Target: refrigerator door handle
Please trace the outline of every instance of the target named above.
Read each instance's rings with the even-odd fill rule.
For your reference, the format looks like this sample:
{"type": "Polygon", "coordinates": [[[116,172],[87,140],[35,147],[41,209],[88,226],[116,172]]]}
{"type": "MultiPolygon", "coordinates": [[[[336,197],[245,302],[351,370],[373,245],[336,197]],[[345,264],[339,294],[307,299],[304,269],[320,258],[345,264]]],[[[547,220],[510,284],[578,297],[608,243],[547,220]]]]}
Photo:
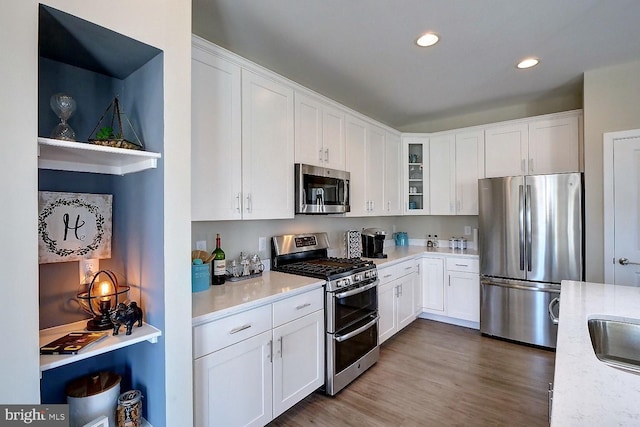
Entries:
{"type": "Polygon", "coordinates": [[[519,216],[518,214],[519,221],[519,247],[520,269],[523,272],[525,268],[525,254],[524,250],[525,240],[525,234],[524,223],[525,209],[524,190],[523,185],[519,185],[519,216]]]}
{"type": "Polygon", "coordinates": [[[525,232],[526,236],[526,247],[527,267],[527,271],[532,272],[532,229],[531,206],[531,185],[526,185],[525,207],[526,211],[526,228],[525,232]]]}

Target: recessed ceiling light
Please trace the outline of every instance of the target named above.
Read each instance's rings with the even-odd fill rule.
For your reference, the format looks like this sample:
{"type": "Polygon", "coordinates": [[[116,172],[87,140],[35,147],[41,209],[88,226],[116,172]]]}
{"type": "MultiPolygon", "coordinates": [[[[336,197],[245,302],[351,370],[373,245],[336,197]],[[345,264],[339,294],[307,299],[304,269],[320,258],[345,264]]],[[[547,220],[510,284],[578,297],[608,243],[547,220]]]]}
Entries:
{"type": "Polygon", "coordinates": [[[525,69],[530,68],[537,65],[540,61],[536,58],[526,58],[517,64],[517,68],[521,69],[525,69]]]}
{"type": "Polygon", "coordinates": [[[419,37],[416,41],[417,45],[421,46],[422,47],[427,47],[432,46],[438,42],[439,40],[439,36],[434,33],[429,32],[419,37]]]}

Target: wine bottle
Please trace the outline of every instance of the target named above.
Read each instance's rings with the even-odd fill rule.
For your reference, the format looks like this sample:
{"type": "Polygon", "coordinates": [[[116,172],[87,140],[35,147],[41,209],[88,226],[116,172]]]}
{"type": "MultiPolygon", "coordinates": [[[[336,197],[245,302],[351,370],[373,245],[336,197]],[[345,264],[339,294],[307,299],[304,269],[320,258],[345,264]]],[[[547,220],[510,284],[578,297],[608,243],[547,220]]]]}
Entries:
{"type": "Polygon", "coordinates": [[[221,247],[221,241],[220,234],[216,234],[216,248],[213,252],[214,257],[212,263],[212,285],[220,285],[225,283],[226,267],[225,258],[225,254],[221,247]]]}

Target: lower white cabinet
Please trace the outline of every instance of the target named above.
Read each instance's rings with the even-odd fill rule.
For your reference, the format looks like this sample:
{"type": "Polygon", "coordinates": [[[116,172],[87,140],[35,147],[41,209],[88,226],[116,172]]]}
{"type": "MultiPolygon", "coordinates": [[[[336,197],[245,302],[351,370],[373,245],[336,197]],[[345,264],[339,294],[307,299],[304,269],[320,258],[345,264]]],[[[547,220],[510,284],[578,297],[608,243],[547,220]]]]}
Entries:
{"type": "Polygon", "coordinates": [[[479,270],[478,258],[469,257],[423,257],[421,261],[422,268],[421,272],[423,291],[423,309],[427,317],[434,314],[437,320],[447,321],[451,323],[470,322],[463,325],[474,326],[479,322],[480,293],[479,270]]]}
{"type": "Polygon", "coordinates": [[[194,327],[194,417],[196,427],[213,426],[263,426],[324,384],[324,363],[325,345],[324,322],[324,289],[318,289],[309,292],[199,326],[194,327]],[[267,310],[272,315],[269,331],[261,331],[264,327],[264,314],[267,310]],[[240,336],[240,340],[234,343],[232,336],[240,336]],[[206,350],[214,350],[199,357],[206,350]],[[257,334],[251,335],[252,327],[257,334]],[[215,339],[217,334],[223,339],[215,339]]]}
{"type": "Polygon", "coordinates": [[[416,288],[419,287],[418,270],[415,260],[411,260],[390,267],[384,268],[379,271],[380,283],[378,289],[379,335],[379,343],[382,343],[415,320],[417,316],[416,309],[416,288]]]}

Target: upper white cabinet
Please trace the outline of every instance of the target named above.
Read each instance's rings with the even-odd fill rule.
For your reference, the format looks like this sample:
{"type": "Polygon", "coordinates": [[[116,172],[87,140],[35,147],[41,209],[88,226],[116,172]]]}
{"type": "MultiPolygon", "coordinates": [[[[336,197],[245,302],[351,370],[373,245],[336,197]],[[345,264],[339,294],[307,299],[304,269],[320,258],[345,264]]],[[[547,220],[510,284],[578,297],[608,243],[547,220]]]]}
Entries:
{"type": "Polygon", "coordinates": [[[486,177],[492,177],[573,172],[579,171],[580,167],[579,157],[580,135],[579,129],[580,113],[573,112],[568,114],[551,115],[535,120],[491,127],[487,128],[485,132],[485,167],[486,177]]]}
{"type": "MultiPolygon", "coordinates": [[[[243,219],[267,219],[294,218],[294,146],[293,89],[248,70],[242,69],[242,159],[243,219]]],[[[221,185],[226,185],[227,181],[222,181],[221,185]]]]}
{"type": "Polygon", "coordinates": [[[344,170],[346,165],[345,126],[345,113],[339,109],[328,104],[315,97],[296,91],[295,96],[295,162],[308,164],[340,170],[344,170]]]}
{"type": "Polygon", "coordinates": [[[346,115],[347,169],[351,173],[350,190],[350,201],[351,209],[350,216],[383,215],[385,206],[383,193],[385,183],[384,176],[385,130],[355,117],[346,115]]]}
{"type": "Polygon", "coordinates": [[[429,144],[429,163],[430,209],[430,214],[435,215],[448,215],[455,214],[455,134],[447,134],[430,137],[429,144]]]}
{"type": "Polygon", "coordinates": [[[402,148],[400,136],[390,132],[386,132],[384,162],[384,189],[383,193],[384,199],[383,214],[388,215],[401,215],[403,203],[402,180],[401,181],[402,173],[401,162],[402,148]]]}
{"type": "Polygon", "coordinates": [[[294,214],[293,166],[294,160],[294,104],[293,89],[277,81],[248,70],[233,62],[217,55],[200,42],[193,46],[192,59],[192,221],[243,219],[271,219],[292,218],[294,214]]]}
{"type": "Polygon", "coordinates": [[[192,195],[192,220],[238,219],[242,217],[241,205],[242,183],[241,167],[242,145],[241,122],[241,67],[202,50],[195,45],[192,50],[192,140],[191,157],[192,195]]]}
{"type": "Polygon", "coordinates": [[[402,161],[403,169],[403,191],[405,195],[404,213],[422,215],[429,214],[430,209],[429,202],[430,198],[429,189],[429,172],[430,162],[429,137],[422,135],[407,135],[402,137],[403,149],[403,157],[402,161]]]}

